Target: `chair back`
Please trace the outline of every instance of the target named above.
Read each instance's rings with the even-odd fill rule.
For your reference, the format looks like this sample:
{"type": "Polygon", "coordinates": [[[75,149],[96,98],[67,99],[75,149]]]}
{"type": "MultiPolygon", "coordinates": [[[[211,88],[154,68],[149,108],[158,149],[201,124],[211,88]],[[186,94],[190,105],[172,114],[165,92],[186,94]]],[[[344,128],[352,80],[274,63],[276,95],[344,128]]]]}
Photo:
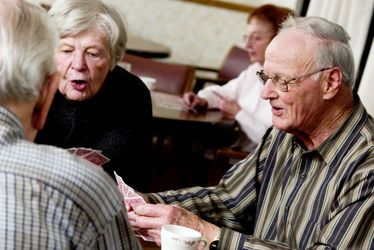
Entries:
{"type": "Polygon", "coordinates": [[[157,91],[179,95],[181,96],[184,92],[190,90],[192,87],[195,71],[192,66],[162,62],[134,55],[126,54],[124,58],[124,62],[131,64],[131,72],[138,76],[142,76],[151,77],[156,79],[155,90],[157,91]]]}
{"type": "Polygon", "coordinates": [[[248,67],[250,63],[249,56],[247,50],[244,49],[234,45],[229,51],[225,57],[220,69],[219,69],[218,73],[218,77],[223,80],[227,81],[237,77],[240,73],[248,67]]]}

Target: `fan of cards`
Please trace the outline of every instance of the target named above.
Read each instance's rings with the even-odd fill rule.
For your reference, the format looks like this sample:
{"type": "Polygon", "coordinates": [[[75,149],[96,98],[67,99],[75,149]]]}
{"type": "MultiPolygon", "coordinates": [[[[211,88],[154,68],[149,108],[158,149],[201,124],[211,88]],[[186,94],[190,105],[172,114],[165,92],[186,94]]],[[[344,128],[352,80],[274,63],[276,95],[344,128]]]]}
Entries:
{"type": "MultiPolygon", "coordinates": [[[[115,171],[114,173],[118,187],[123,197],[124,204],[129,206],[133,209],[134,209],[139,205],[144,204],[146,203],[143,198],[134,191],[134,189],[127,185],[123,180],[121,176],[119,176],[115,171]]],[[[147,235],[149,234],[145,231],[140,230],[135,232],[136,236],[141,237],[143,240],[148,241],[154,241],[154,240],[151,236],[147,235]]]]}
{"type": "Polygon", "coordinates": [[[101,166],[106,163],[110,161],[110,160],[108,157],[104,156],[100,150],[90,149],[92,148],[77,147],[79,148],[71,148],[67,149],[67,151],[77,156],[87,160],[99,166],[101,166]]]}

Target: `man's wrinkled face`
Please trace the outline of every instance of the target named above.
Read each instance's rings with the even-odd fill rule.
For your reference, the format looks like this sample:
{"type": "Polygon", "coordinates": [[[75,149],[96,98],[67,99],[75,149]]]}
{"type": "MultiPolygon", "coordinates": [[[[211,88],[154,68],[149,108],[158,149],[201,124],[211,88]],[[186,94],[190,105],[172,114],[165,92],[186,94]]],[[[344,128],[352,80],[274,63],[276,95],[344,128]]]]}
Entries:
{"type": "MultiPolygon", "coordinates": [[[[318,116],[323,107],[322,86],[318,77],[308,76],[295,83],[289,84],[287,92],[283,92],[276,87],[271,79],[266,81],[262,95],[263,98],[269,100],[272,107],[272,117],[273,125],[277,128],[291,133],[306,132],[312,130],[320,120],[318,116]]],[[[287,80],[313,72],[315,70],[314,54],[316,43],[313,38],[294,28],[283,31],[273,39],[266,51],[265,56],[264,70],[268,75],[277,76],[285,80],[287,80]]]]}

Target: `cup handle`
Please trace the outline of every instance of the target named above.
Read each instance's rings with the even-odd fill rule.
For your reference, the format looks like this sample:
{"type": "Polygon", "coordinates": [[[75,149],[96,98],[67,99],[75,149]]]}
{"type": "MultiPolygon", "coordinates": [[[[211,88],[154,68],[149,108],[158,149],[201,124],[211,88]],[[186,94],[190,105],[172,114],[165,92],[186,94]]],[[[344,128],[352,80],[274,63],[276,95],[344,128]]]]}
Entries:
{"type": "Polygon", "coordinates": [[[203,250],[207,249],[208,242],[205,240],[201,239],[200,241],[199,239],[198,248],[196,249],[203,250]]]}

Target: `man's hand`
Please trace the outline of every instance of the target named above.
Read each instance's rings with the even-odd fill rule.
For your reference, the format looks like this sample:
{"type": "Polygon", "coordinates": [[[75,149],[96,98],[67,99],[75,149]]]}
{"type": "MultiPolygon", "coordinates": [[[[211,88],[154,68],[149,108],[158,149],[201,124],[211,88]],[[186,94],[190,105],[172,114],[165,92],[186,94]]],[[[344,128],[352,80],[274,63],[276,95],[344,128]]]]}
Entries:
{"type": "MultiPolygon", "coordinates": [[[[138,192],[135,193],[140,196],[141,196],[146,203],[150,203],[149,202],[148,196],[142,193],[138,192]]],[[[125,202],[125,207],[127,211],[128,212],[134,211],[133,210],[131,206],[128,202],[125,202]]]]}
{"type": "Polygon", "coordinates": [[[140,230],[138,229],[146,230],[149,235],[154,238],[155,242],[159,245],[161,244],[161,229],[162,225],[169,224],[175,224],[191,228],[202,233],[203,237],[209,242],[217,235],[220,233],[220,228],[214,225],[203,220],[196,215],[183,208],[174,205],[154,204],[143,204],[145,205],[140,205],[135,208],[134,211],[130,211],[128,214],[130,222],[134,230],[140,230]]]}

